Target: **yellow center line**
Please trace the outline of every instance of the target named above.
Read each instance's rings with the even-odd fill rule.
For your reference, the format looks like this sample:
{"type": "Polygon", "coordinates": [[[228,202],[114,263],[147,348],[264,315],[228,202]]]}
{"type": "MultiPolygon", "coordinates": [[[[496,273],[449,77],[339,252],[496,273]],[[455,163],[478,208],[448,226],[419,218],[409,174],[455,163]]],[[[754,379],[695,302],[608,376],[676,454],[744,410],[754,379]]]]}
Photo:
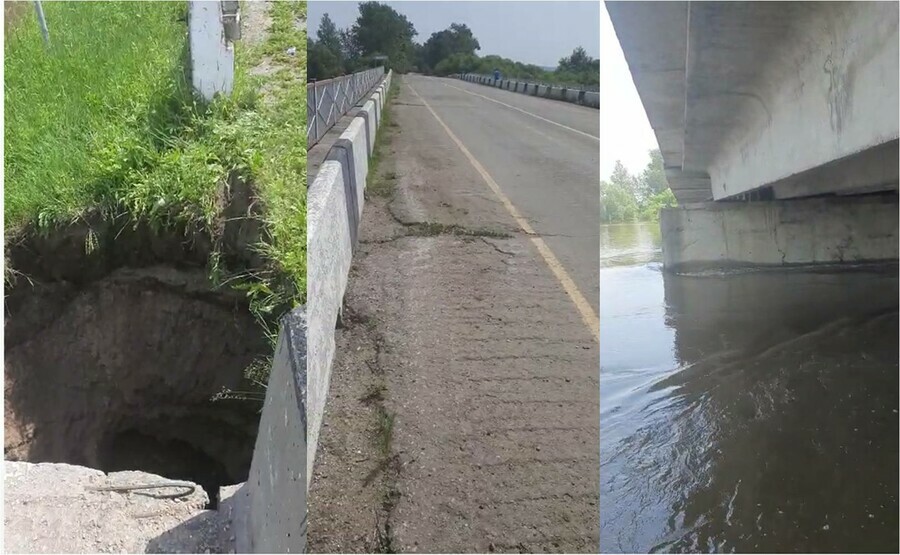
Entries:
{"type": "Polygon", "coordinates": [[[528,115],[540,120],[560,127],[569,131],[592,139],[599,142],[599,137],[573,128],[522,109],[517,107],[492,98],[476,93],[442,82],[443,85],[471,95],[477,96],[484,99],[504,106],[528,115]]]}
{"type": "Polygon", "coordinates": [[[503,192],[498,184],[438,115],[428,103],[411,85],[407,83],[410,89],[435,118],[501,202],[522,230],[529,236],[535,247],[576,307],[595,341],[599,342],[599,320],[595,311],[544,240],[540,237],[503,192]]]}

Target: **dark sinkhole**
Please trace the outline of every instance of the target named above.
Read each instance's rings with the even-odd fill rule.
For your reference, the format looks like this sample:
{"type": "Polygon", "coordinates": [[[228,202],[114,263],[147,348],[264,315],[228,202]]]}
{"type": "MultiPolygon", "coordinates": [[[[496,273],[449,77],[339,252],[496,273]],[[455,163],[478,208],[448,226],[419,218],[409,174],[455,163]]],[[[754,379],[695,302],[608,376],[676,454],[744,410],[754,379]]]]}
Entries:
{"type": "Polygon", "coordinates": [[[84,280],[65,275],[66,268],[43,275],[33,273],[7,287],[5,340],[5,455],[8,460],[70,463],[107,471],[138,470],[157,474],[171,480],[191,480],[206,489],[213,509],[216,505],[219,486],[243,482],[248,474],[259,423],[260,402],[245,400],[212,400],[224,388],[239,392],[254,389],[243,376],[245,368],[271,353],[271,346],[247,309],[245,297],[238,293],[211,289],[205,268],[163,264],[139,267],[119,267],[84,280]]]}

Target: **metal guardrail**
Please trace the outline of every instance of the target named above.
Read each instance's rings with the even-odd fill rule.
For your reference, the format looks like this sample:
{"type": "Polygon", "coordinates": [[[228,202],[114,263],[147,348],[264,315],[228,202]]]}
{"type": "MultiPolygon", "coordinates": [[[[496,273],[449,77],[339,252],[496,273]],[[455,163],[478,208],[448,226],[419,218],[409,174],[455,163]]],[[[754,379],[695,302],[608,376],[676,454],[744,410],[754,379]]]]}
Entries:
{"type": "MultiPolygon", "coordinates": [[[[600,87],[593,85],[576,85],[555,83],[551,83],[540,81],[528,81],[522,80],[512,77],[501,77],[501,80],[518,81],[518,82],[527,84],[530,86],[546,86],[556,88],[565,88],[571,90],[582,90],[588,92],[598,92],[600,87]]],[[[459,75],[464,76],[468,75],[486,78],[493,81],[493,75],[489,74],[483,74],[465,73],[459,75]]]]}
{"type": "Polygon", "coordinates": [[[327,80],[307,83],[307,148],[312,147],[335,125],[337,121],[362,99],[380,80],[384,74],[384,66],[375,68],[327,80]]]}

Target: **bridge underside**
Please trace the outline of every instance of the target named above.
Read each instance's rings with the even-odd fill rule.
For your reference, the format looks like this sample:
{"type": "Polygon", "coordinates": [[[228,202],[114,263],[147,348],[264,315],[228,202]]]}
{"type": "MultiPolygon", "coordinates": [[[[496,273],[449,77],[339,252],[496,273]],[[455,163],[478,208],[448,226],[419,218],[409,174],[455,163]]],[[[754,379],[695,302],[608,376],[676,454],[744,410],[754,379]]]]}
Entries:
{"type": "Polygon", "coordinates": [[[712,200],[783,199],[835,194],[845,195],[898,190],[898,104],[898,3],[848,2],[607,2],[606,6],[662,153],[670,186],[681,204],[712,200]]]}

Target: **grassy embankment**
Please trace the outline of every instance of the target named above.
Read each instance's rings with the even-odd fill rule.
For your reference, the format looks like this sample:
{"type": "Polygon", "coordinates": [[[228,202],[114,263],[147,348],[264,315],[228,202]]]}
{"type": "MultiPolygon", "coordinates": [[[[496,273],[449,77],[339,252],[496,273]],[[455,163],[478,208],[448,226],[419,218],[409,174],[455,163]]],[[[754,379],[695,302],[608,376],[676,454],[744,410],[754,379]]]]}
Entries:
{"type": "MultiPolygon", "coordinates": [[[[267,41],[253,48],[237,42],[234,94],[206,104],[193,95],[187,73],[187,2],[140,3],[136,2],[65,2],[44,4],[52,45],[46,50],[32,10],[7,35],[5,50],[5,248],[28,234],[48,234],[93,216],[147,223],[161,230],[192,226],[210,234],[214,246],[223,220],[222,194],[235,175],[250,186],[261,208],[262,231],[254,248],[262,255],[262,267],[233,271],[223,266],[214,248],[207,265],[215,284],[247,290],[253,312],[266,327],[289,307],[306,301],[306,248],[305,31],[295,27],[294,19],[305,19],[305,3],[275,3],[272,12],[273,25],[267,41]],[[261,76],[250,72],[265,58],[274,69],[261,76]],[[285,53],[289,45],[297,48],[294,57],[285,53]]],[[[6,265],[5,278],[14,280],[17,270],[6,265]]]]}

